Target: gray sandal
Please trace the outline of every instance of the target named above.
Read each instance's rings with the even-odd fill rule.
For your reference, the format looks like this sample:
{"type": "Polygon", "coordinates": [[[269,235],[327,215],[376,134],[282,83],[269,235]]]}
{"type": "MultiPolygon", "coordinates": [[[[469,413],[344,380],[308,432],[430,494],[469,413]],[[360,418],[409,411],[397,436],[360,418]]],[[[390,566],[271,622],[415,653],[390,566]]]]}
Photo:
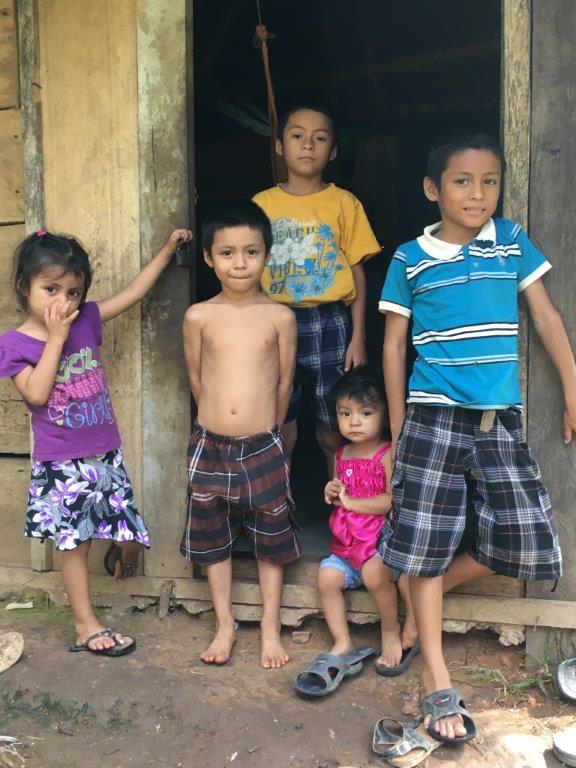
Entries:
{"type": "Polygon", "coordinates": [[[409,666],[417,654],[420,653],[420,644],[418,638],[412,647],[404,651],[403,651],[401,660],[398,665],[392,666],[388,666],[377,663],[375,664],[376,670],[379,675],[389,677],[396,676],[404,672],[409,666]]]}
{"type": "Polygon", "coordinates": [[[468,710],[457,689],[451,688],[436,691],[429,694],[422,699],[419,706],[422,716],[432,715],[427,729],[430,736],[440,742],[453,743],[464,743],[476,737],[476,726],[468,710]],[[451,715],[460,715],[467,732],[465,736],[450,738],[446,738],[435,730],[435,726],[438,720],[451,715]]]}
{"type": "Polygon", "coordinates": [[[337,655],[326,653],[320,654],[308,668],[297,676],[295,683],[295,689],[301,695],[308,697],[322,697],[336,690],[344,678],[360,674],[365,659],[377,653],[376,649],[369,646],[363,646],[354,649],[345,654],[337,655]]]}
{"type": "Polygon", "coordinates": [[[372,748],[375,754],[380,758],[396,768],[413,768],[425,760],[433,750],[440,746],[440,743],[429,738],[421,721],[415,720],[403,721],[387,716],[378,721],[374,729],[372,748]]]}

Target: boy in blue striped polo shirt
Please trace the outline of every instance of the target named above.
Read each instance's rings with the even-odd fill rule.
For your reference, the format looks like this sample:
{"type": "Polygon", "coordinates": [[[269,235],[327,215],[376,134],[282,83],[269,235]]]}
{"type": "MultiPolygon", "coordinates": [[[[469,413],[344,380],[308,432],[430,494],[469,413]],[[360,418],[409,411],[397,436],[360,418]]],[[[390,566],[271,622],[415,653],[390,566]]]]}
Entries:
{"type": "MultiPolygon", "coordinates": [[[[383,360],[396,462],[392,479],[394,503],[389,526],[383,529],[379,550],[386,565],[410,575],[410,589],[423,660],[423,698],[420,706],[431,736],[441,741],[462,742],[475,737],[475,725],[458,692],[452,688],[442,649],[442,594],[457,584],[495,572],[525,580],[557,579],[561,574],[561,556],[548,494],[541,482],[539,468],[523,439],[518,353],[518,293],[523,293],[536,329],[560,377],[565,399],[564,440],[568,444],[576,427],[576,365],[561,317],[551,303],[541,278],[552,266],[517,224],[503,218],[491,218],[497,208],[505,162],[499,145],[488,136],[479,135],[460,137],[430,152],[424,186],[425,197],[438,203],[442,221],[425,229],[423,235],[399,248],[394,255],[382,291],[380,310],[387,315],[383,360]],[[467,499],[475,514],[475,539],[470,552],[455,555],[465,527],[467,499]],[[410,320],[416,357],[406,406],[406,351],[410,320]]],[[[404,640],[411,631],[405,627],[404,640]]]]}

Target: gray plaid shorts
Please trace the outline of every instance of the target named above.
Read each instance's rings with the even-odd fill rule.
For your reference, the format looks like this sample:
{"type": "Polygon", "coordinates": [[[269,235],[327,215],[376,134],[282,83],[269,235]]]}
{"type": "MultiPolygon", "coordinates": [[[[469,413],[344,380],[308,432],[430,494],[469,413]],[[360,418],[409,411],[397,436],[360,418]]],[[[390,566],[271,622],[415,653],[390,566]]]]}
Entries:
{"type": "Polygon", "coordinates": [[[384,562],[392,568],[411,575],[429,577],[445,573],[460,543],[466,522],[467,489],[473,489],[471,501],[475,519],[475,535],[469,552],[475,559],[497,573],[525,580],[555,580],[562,575],[561,553],[548,493],[542,483],[538,465],[523,437],[520,413],[514,409],[498,410],[492,427],[486,432],[480,430],[483,411],[463,408],[410,405],[397,445],[396,463],[392,478],[393,508],[379,541],[379,551],[384,562]]]}

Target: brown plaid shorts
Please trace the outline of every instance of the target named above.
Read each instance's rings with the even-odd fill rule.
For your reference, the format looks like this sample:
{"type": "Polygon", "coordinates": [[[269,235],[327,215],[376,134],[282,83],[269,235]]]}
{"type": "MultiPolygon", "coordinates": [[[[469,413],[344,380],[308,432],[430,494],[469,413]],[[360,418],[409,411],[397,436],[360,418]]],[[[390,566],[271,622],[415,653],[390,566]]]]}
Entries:
{"type": "Polygon", "coordinates": [[[189,481],[187,499],[187,517],[180,550],[189,561],[204,564],[211,564],[229,559],[242,525],[252,545],[255,557],[259,560],[276,564],[285,564],[295,560],[301,555],[296,533],[298,527],[293,516],[293,503],[289,481],[289,470],[279,429],[247,437],[224,436],[215,434],[196,424],[190,439],[188,453],[189,481]]]}

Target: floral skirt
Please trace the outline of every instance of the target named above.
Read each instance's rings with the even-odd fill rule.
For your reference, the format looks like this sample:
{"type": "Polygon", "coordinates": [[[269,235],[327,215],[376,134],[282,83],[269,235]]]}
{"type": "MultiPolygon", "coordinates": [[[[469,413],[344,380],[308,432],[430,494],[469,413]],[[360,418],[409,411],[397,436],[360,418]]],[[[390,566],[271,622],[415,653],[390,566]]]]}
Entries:
{"type": "Polygon", "coordinates": [[[101,456],[61,461],[34,461],[32,465],[26,523],[25,536],[44,539],[49,538],[54,539],[58,550],[69,550],[90,539],[106,539],[118,541],[134,541],[149,547],[149,534],[136,506],[130,481],[126,472],[121,449],[116,449],[101,456]]]}

